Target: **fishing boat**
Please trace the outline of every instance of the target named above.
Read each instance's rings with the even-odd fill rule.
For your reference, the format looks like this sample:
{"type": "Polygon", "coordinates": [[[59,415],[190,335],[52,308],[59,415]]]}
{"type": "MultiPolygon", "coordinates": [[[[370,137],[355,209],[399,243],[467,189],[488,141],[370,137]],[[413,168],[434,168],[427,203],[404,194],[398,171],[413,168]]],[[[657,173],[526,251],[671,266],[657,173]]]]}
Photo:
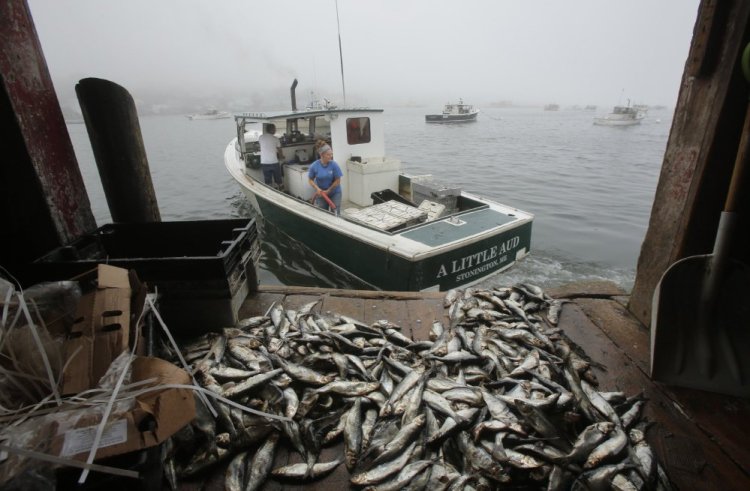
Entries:
{"type": "Polygon", "coordinates": [[[551,103],[553,104],[546,104],[544,107],[544,111],[558,111],[559,109],[559,105],[557,104],[551,103]]]}
{"type": "Polygon", "coordinates": [[[324,259],[345,270],[376,289],[400,291],[441,291],[478,282],[509,267],[529,253],[533,215],[510,206],[468,193],[457,187],[436,181],[431,175],[413,175],[403,172],[400,161],[385,155],[383,109],[324,107],[298,110],[292,85],[292,110],[275,112],[248,112],[235,115],[237,136],[229,142],[224,155],[226,169],[237,182],[259,216],[285,234],[305,245],[324,259]],[[313,190],[308,181],[308,169],[317,156],[316,145],[323,140],[330,145],[343,173],[341,210],[338,215],[312,205],[313,190]],[[262,124],[275,124],[283,155],[283,186],[279,188],[264,184],[260,161],[258,139],[262,124]]]}
{"type": "Polygon", "coordinates": [[[446,104],[441,114],[426,115],[424,120],[428,123],[451,123],[476,121],[479,110],[468,104],[464,104],[462,99],[459,99],[459,102],[455,104],[451,103],[446,104]]]}
{"type": "Polygon", "coordinates": [[[603,117],[598,117],[594,118],[593,124],[604,126],[628,126],[640,124],[645,115],[645,113],[637,106],[630,106],[629,100],[627,106],[615,106],[612,112],[603,117]]]}
{"type": "Polygon", "coordinates": [[[215,109],[211,109],[205,112],[193,114],[186,116],[191,120],[203,120],[226,119],[231,118],[231,113],[224,111],[219,111],[215,109]]]}

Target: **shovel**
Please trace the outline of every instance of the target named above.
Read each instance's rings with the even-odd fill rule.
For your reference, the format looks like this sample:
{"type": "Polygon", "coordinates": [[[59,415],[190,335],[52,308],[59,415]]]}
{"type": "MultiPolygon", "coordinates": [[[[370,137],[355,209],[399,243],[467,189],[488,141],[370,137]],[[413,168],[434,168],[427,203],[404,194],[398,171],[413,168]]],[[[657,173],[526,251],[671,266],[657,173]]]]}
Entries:
{"type": "MultiPolygon", "coordinates": [[[[656,287],[653,297],[651,331],[651,378],[668,384],[745,397],[750,396],[750,301],[750,267],[728,255],[738,220],[737,210],[740,193],[740,184],[744,182],[750,156],[750,103],[747,111],[724,210],[721,214],[712,254],[698,255],[681,259],[666,270],[656,287]]],[[[743,68],[746,78],[750,81],[750,43],[743,53],[743,68]]]]}

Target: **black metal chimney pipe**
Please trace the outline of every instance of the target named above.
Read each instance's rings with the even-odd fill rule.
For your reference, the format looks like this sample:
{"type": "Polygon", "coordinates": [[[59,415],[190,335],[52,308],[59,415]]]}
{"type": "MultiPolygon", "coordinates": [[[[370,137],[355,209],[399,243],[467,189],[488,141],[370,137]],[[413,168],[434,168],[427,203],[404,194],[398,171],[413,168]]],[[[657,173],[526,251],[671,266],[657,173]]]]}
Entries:
{"type": "Polygon", "coordinates": [[[295,78],[291,86],[290,93],[291,91],[291,101],[292,109],[293,111],[297,111],[296,98],[296,94],[295,90],[298,83],[297,79],[295,78]]]}

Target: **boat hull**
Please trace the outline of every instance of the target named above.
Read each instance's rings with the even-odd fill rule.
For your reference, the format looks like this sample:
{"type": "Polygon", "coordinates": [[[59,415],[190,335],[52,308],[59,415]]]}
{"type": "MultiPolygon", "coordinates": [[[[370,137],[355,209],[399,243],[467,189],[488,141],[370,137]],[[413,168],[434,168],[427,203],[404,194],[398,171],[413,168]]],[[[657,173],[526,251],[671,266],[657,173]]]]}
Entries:
{"type": "Polygon", "coordinates": [[[224,113],[210,114],[211,115],[203,114],[196,114],[188,115],[188,119],[193,120],[211,120],[224,119],[228,119],[232,117],[231,113],[225,112],[224,113]]]}
{"type": "Polygon", "coordinates": [[[593,124],[603,126],[630,126],[637,125],[641,123],[641,119],[619,119],[599,118],[595,118],[593,124]]]}
{"type": "Polygon", "coordinates": [[[446,115],[444,114],[426,115],[424,120],[428,123],[456,123],[476,121],[477,119],[478,112],[467,114],[452,114],[446,115]]]}
{"type": "Polygon", "coordinates": [[[457,246],[420,258],[408,258],[393,254],[387,246],[363,240],[355,234],[346,233],[339,225],[341,219],[332,217],[330,221],[322,223],[311,220],[284,205],[283,201],[289,199],[278,193],[279,199],[271,199],[259,195],[247,188],[242,188],[257,211],[265,220],[290,237],[298,241],[323,258],[378,289],[396,291],[446,290],[475,283],[508,268],[527,254],[530,249],[532,220],[528,221],[479,239],[465,242],[457,246]]]}

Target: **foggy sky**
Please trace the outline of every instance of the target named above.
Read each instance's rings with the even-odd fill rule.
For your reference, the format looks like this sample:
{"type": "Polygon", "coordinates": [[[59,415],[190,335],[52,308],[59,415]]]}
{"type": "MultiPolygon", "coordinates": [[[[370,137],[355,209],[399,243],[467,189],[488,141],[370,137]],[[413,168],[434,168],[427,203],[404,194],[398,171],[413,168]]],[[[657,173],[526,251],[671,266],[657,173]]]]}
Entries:
{"type": "MultiPolygon", "coordinates": [[[[445,103],[460,98],[478,105],[509,100],[516,104],[611,105],[627,102],[675,106],[700,0],[513,0],[338,0],[347,102],[372,105],[445,103]]],[[[116,1],[92,0],[28,0],[48,66],[60,98],[74,97],[74,84],[83,77],[105,78],[126,87],[136,98],[147,93],[167,98],[189,97],[231,104],[264,102],[288,105],[288,91],[293,78],[299,79],[298,100],[308,102],[310,90],[340,103],[342,96],[335,0],[138,0],[116,1]]]]}

